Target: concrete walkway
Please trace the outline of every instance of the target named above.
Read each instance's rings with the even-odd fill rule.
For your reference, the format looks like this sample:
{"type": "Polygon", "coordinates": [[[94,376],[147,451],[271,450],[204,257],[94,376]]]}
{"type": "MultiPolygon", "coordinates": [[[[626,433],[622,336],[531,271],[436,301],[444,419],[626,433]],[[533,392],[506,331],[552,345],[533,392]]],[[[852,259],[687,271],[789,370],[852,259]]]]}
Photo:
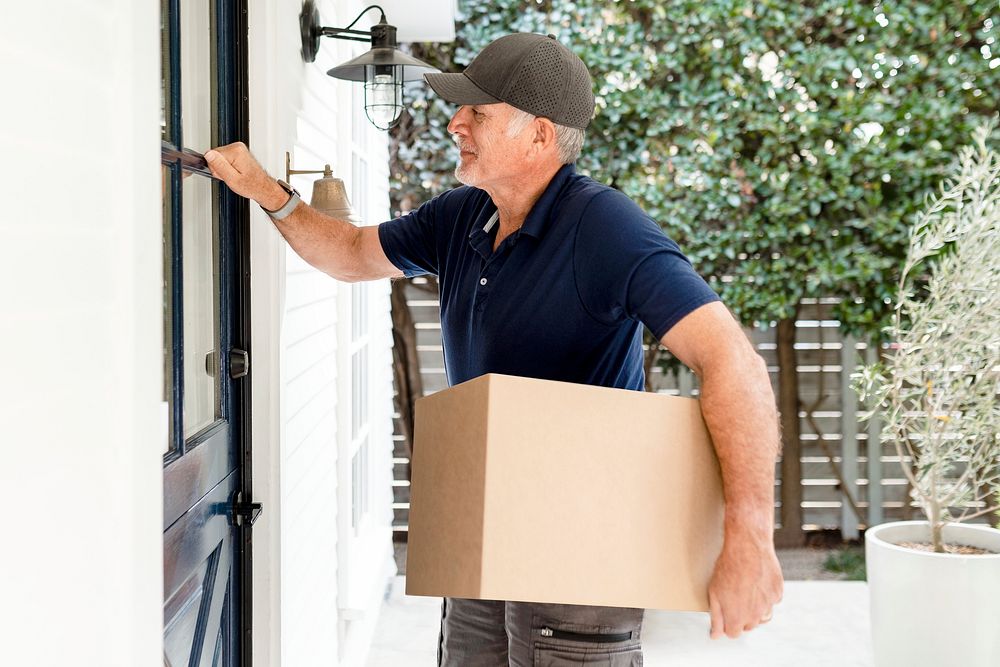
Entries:
{"type": "MultiPolygon", "coordinates": [[[[872,666],[867,588],[865,582],[823,581],[786,581],[784,600],[776,609],[771,622],[737,639],[712,641],[708,637],[709,622],[707,614],[679,612],[648,611],[644,623],[644,664],[650,667],[868,667],[872,666]]],[[[440,599],[404,596],[403,577],[397,577],[381,612],[367,667],[431,667],[435,666],[440,608],[440,599]]]]}

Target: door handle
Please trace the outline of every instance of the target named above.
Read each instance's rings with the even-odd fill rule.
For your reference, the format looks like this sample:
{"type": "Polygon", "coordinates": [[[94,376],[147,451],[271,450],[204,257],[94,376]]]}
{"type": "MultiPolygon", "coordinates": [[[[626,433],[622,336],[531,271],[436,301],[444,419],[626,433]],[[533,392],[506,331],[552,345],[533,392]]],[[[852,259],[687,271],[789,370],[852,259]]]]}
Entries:
{"type": "Polygon", "coordinates": [[[262,512],[262,504],[258,502],[244,502],[242,492],[238,491],[233,494],[230,506],[230,512],[233,522],[236,526],[243,526],[244,524],[252,526],[262,512]]]}
{"type": "Polygon", "coordinates": [[[230,351],[230,366],[229,370],[231,379],[237,379],[246,376],[249,371],[249,356],[247,351],[235,348],[230,351]]]}

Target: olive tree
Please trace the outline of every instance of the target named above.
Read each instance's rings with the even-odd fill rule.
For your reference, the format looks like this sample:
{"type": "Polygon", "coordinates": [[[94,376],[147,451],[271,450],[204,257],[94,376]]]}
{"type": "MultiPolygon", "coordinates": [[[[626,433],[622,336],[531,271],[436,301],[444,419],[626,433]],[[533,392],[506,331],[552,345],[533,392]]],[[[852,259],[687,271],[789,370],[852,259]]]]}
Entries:
{"type": "Polygon", "coordinates": [[[987,516],[1000,509],[1000,400],[1000,266],[1000,156],[987,145],[986,127],[975,133],[973,144],[963,149],[952,173],[914,221],[894,303],[892,321],[888,330],[893,346],[885,361],[868,365],[858,377],[857,387],[882,419],[882,436],[894,445],[911,488],[930,525],[934,551],[943,552],[942,529],[946,523],[987,516]]]}

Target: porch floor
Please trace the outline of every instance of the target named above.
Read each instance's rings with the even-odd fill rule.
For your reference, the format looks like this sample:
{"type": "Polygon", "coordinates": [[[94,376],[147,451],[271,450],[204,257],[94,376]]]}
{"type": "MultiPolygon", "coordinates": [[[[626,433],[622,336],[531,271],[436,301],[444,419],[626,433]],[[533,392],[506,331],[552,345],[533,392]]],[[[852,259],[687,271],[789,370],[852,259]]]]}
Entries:
{"type": "MultiPolygon", "coordinates": [[[[777,606],[771,622],[735,640],[726,639],[713,641],[708,638],[709,622],[707,614],[683,612],[647,611],[643,632],[644,663],[652,667],[664,667],[696,665],[700,667],[872,667],[867,583],[850,581],[786,581],[783,602],[777,606]]],[[[404,596],[404,577],[396,577],[382,608],[366,667],[431,667],[435,665],[441,599],[404,596]]]]}

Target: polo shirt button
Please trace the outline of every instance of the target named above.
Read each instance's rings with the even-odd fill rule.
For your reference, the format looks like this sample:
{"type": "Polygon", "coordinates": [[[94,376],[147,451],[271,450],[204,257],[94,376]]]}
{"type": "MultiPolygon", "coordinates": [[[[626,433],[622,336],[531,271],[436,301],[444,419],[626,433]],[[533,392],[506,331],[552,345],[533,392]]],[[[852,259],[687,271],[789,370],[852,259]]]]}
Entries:
{"type": "Polygon", "coordinates": [[[488,280],[485,278],[481,278],[480,282],[480,286],[481,285],[485,286],[487,284],[488,280]]]}

